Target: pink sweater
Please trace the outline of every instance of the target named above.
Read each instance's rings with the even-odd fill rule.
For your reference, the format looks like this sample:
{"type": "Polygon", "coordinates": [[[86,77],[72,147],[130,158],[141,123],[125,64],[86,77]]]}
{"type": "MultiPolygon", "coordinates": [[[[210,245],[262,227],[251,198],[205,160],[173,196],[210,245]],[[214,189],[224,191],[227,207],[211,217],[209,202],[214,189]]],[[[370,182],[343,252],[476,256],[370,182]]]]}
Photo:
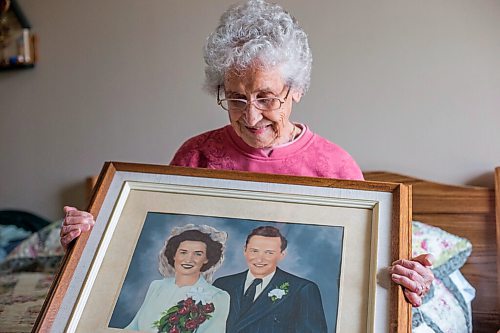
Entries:
{"type": "Polygon", "coordinates": [[[198,135],[186,141],[177,151],[170,164],[176,166],[197,167],[215,169],[234,170],[278,174],[359,180],[363,180],[362,172],[352,157],[340,147],[312,132],[305,125],[299,138],[289,144],[269,150],[258,149],[250,147],[236,134],[231,126],[227,126],[198,135]]]}

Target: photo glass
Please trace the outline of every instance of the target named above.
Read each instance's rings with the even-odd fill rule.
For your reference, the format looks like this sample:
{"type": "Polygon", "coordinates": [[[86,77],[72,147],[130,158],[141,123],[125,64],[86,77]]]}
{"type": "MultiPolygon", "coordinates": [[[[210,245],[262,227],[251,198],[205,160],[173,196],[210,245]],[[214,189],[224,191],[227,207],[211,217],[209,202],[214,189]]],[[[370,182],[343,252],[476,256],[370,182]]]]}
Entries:
{"type": "Polygon", "coordinates": [[[116,305],[108,327],[123,328],[130,323],[143,302],[149,286],[152,281],[165,278],[158,270],[158,257],[166,239],[170,234],[172,228],[185,226],[189,224],[200,225],[208,225],[220,231],[225,231],[228,235],[223,265],[214,274],[214,280],[220,277],[241,272],[248,269],[243,253],[247,235],[255,228],[262,226],[273,226],[279,229],[281,233],[287,240],[286,257],[280,262],[279,267],[288,272],[314,282],[318,285],[320,292],[329,332],[335,332],[338,303],[342,252],[343,227],[323,225],[312,225],[296,223],[284,223],[269,221],[261,221],[204,216],[159,213],[149,212],[147,216],[116,305]],[[313,239],[314,246],[310,246],[313,239]]]}

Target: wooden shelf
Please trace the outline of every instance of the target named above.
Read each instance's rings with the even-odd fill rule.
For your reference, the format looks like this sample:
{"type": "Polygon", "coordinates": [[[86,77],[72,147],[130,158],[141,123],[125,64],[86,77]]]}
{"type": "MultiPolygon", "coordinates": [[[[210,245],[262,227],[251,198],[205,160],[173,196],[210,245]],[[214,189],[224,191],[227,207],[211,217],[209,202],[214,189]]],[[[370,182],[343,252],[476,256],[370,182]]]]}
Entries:
{"type": "Polygon", "coordinates": [[[35,67],[35,65],[34,63],[30,63],[28,64],[23,64],[5,65],[0,65],[0,71],[21,70],[19,69],[30,69],[35,67]]]}
{"type": "Polygon", "coordinates": [[[6,71],[28,69],[34,68],[37,58],[37,38],[31,29],[31,25],[16,0],[10,0],[6,1],[0,0],[0,34],[2,42],[0,46],[1,50],[0,71],[6,71]],[[18,64],[17,60],[22,60],[18,64]]]}

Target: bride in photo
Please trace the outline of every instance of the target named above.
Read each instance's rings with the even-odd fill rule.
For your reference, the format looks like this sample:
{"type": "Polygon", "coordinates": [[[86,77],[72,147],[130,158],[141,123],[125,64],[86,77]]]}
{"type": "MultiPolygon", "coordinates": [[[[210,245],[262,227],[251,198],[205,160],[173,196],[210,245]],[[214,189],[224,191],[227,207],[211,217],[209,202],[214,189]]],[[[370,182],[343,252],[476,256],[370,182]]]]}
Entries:
{"type": "Polygon", "coordinates": [[[230,300],[229,293],[211,285],[213,273],[223,264],[225,245],[227,233],[206,225],[189,225],[173,228],[159,255],[159,270],[165,278],[151,282],[143,303],[133,319],[126,329],[154,332],[171,332],[194,331],[198,333],[215,332],[225,332],[230,300]]]}

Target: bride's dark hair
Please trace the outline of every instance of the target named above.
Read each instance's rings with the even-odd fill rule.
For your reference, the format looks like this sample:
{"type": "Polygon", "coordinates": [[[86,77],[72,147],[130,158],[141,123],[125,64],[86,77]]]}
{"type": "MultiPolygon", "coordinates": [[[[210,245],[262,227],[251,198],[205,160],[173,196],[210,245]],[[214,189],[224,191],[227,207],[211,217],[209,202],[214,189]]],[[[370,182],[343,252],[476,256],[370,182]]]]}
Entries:
{"type": "Polygon", "coordinates": [[[202,266],[201,271],[202,272],[206,271],[218,262],[221,258],[223,245],[216,241],[212,240],[210,235],[197,230],[187,230],[169,239],[165,248],[164,254],[168,261],[169,265],[174,266],[174,257],[180,244],[184,241],[198,241],[202,242],[206,244],[206,254],[208,262],[202,266]]]}

